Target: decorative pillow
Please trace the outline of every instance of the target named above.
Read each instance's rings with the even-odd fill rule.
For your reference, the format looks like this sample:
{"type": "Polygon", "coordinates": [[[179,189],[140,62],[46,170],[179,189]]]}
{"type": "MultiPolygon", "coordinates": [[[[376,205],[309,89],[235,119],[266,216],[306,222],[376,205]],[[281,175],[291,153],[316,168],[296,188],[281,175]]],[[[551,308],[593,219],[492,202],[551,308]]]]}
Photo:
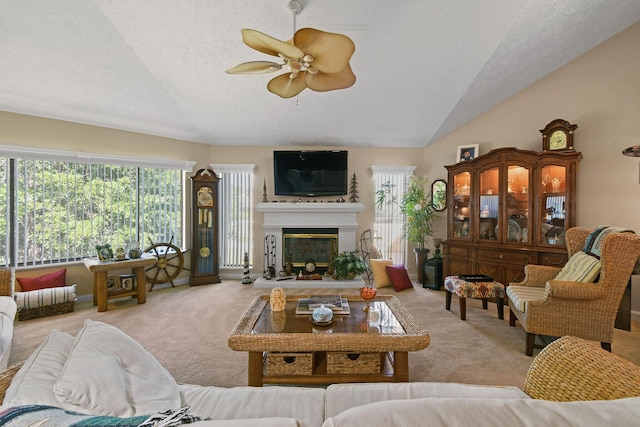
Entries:
{"type": "Polygon", "coordinates": [[[55,272],[32,278],[16,278],[23,292],[38,290],[47,288],[51,288],[65,286],[66,268],[55,272]]]}
{"type": "Polygon", "coordinates": [[[74,343],[74,337],[68,334],[54,329],[49,334],[44,341],[29,357],[15,375],[5,394],[3,405],[8,406],[28,405],[35,404],[58,406],[59,403],[53,391],[53,386],[58,379],[74,343]]]}
{"type": "Polygon", "coordinates": [[[371,269],[373,277],[373,283],[375,288],[379,288],[388,287],[392,285],[391,281],[388,275],[385,267],[393,264],[393,261],[389,259],[370,259],[371,269]]]}
{"type": "Polygon", "coordinates": [[[178,385],[165,368],[136,341],[115,327],[88,319],[83,328],[76,337],[74,345],[59,379],[53,388],[61,408],[87,414],[123,417],[128,417],[153,413],[169,409],[181,408],[181,399],[178,385]]]}
{"type": "Polygon", "coordinates": [[[75,301],[77,297],[76,291],[77,285],[73,285],[53,288],[49,288],[26,292],[15,292],[14,296],[18,310],[25,309],[42,307],[65,302],[75,301]]]}
{"type": "Polygon", "coordinates": [[[600,260],[581,251],[578,251],[571,257],[562,269],[553,280],[581,282],[594,282],[600,274],[601,262],[600,260]]]}
{"type": "Polygon", "coordinates": [[[400,264],[398,265],[386,266],[386,271],[389,277],[396,292],[406,289],[413,288],[413,285],[409,277],[406,269],[404,265],[400,264]]]}

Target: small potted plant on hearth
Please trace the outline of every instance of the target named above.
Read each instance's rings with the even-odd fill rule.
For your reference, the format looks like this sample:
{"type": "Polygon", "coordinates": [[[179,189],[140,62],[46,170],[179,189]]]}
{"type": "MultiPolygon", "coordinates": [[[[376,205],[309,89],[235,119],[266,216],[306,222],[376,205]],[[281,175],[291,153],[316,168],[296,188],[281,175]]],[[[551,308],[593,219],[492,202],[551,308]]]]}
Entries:
{"type": "Polygon", "coordinates": [[[433,195],[426,190],[429,178],[414,176],[409,177],[409,185],[407,190],[400,199],[393,196],[392,191],[393,184],[389,183],[383,184],[381,188],[376,192],[377,198],[376,204],[379,210],[384,204],[392,204],[397,206],[402,214],[406,216],[406,220],[403,237],[418,246],[413,250],[416,255],[416,264],[418,275],[418,281],[422,283],[424,274],[423,267],[424,263],[428,257],[429,251],[426,247],[428,240],[433,234],[433,221],[437,218],[437,214],[433,206],[433,195]]]}
{"type": "Polygon", "coordinates": [[[329,265],[329,274],[336,280],[353,279],[367,271],[367,266],[364,260],[358,255],[358,251],[345,251],[334,256],[329,265]]]}

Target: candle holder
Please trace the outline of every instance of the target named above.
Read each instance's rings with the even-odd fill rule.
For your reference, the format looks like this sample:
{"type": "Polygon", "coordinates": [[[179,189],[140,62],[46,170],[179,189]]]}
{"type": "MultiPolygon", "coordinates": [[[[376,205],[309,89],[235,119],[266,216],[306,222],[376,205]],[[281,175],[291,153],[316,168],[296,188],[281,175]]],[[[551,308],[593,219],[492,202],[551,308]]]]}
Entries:
{"type": "Polygon", "coordinates": [[[366,302],[366,306],[362,309],[367,312],[370,308],[370,301],[376,298],[377,292],[376,288],[370,286],[360,287],[360,295],[366,302]]]}
{"type": "Polygon", "coordinates": [[[441,256],[440,247],[442,243],[442,239],[438,238],[434,238],[434,243],[435,249],[434,258],[441,258],[441,256]]]}

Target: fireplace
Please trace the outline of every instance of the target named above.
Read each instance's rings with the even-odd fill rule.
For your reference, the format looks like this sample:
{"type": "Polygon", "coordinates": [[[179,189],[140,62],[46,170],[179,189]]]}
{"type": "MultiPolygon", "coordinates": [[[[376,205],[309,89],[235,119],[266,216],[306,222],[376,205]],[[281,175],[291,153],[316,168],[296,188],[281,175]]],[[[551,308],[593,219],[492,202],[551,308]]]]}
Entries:
{"type": "MultiPolygon", "coordinates": [[[[302,267],[309,256],[315,261],[316,265],[325,267],[328,263],[331,250],[336,252],[351,251],[356,250],[356,232],[358,227],[357,214],[364,209],[364,205],[359,203],[298,202],[269,202],[257,204],[257,210],[264,214],[263,228],[265,240],[272,241],[275,245],[273,257],[276,272],[283,270],[283,266],[287,259],[284,250],[285,245],[284,234],[292,234],[331,235],[331,237],[325,236],[312,236],[313,244],[306,250],[301,239],[296,238],[289,243],[299,245],[302,253],[297,255],[293,262],[295,271],[302,267]]],[[[261,272],[270,266],[256,265],[257,269],[261,272]]]]}
{"type": "Polygon", "coordinates": [[[282,230],[283,236],[282,244],[283,250],[282,266],[290,262],[294,272],[298,272],[310,260],[314,261],[318,273],[323,273],[327,270],[332,254],[337,253],[338,247],[338,229],[334,228],[285,228],[282,230]]]}

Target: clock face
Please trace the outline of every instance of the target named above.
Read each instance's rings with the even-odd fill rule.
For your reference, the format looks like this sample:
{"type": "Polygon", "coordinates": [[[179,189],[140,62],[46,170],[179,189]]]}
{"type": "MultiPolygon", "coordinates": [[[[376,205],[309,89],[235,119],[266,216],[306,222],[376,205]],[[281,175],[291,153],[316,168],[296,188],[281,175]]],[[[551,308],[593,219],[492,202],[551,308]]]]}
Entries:
{"type": "Polygon", "coordinates": [[[565,132],[561,130],[555,130],[551,135],[549,141],[549,150],[561,150],[567,148],[567,136],[565,132]]]}
{"type": "Polygon", "coordinates": [[[316,267],[315,262],[310,260],[305,263],[305,269],[308,273],[312,273],[315,272],[316,267]]]}
{"type": "Polygon", "coordinates": [[[197,200],[198,202],[198,206],[203,206],[208,207],[213,206],[213,199],[212,192],[211,188],[207,187],[203,187],[198,190],[197,200]]]}

